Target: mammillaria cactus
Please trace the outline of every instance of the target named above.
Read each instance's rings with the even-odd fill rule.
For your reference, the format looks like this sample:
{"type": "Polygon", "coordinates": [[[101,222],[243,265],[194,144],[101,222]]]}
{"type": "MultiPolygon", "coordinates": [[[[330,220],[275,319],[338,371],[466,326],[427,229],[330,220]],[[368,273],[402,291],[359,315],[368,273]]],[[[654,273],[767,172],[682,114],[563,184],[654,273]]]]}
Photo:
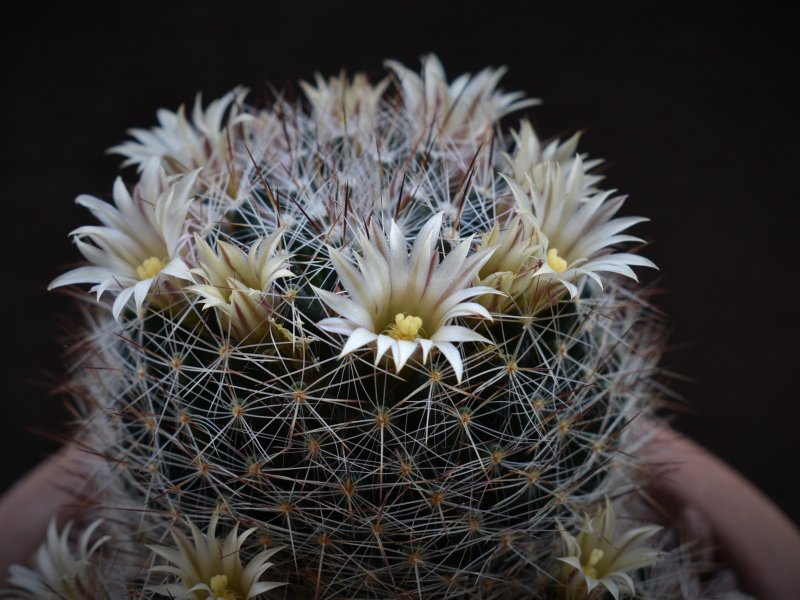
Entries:
{"type": "Polygon", "coordinates": [[[302,84],[307,102],[275,98],[266,109],[248,106],[241,88],[192,113],[159,111],[157,129],[130,131],[135,139],[111,149],[137,168],[138,182],[130,188],[117,179],[112,204],[85,195],[77,198],[102,224],[74,230],[75,243],[89,263],[54,280],[53,287],[89,283],[99,299],[73,380],[82,414],[81,442],[106,459],[106,470],[95,475],[97,512],[115,525],[105,550],[117,544],[130,597],[243,598],[585,598],[630,593],[659,555],[647,548],[605,577],[598,570],[614,539],[644,538],[634,521],[617,528],[611,501],[639,488],[635,454],[640,443],[629,424],[654,410],[658,401],[659,319],[636,284],[633,268],[655,266],[640,255],[617,248],[642,241],[626,233],[641,217],[616,217],[624,197],[599,189],[598,162],[576,152],[578,138],[542,144],[528,121],[506,132],[499,119],[536,102],[496,89],[503,70],[489,69],[448,82],[436,57],[425,57],[421,75],[388,61],[395,78],[372,85],[362,74],[302,84]],[[603,504],[602,535],[579,532],[583,515],[603,504]],[[216,540],[217,525],[230,531],[225,542],[216,540]],[[258,581],[271,557],[270,582],[258,581]],[[598,547],[580,553],[589,534],[598,547]]]}

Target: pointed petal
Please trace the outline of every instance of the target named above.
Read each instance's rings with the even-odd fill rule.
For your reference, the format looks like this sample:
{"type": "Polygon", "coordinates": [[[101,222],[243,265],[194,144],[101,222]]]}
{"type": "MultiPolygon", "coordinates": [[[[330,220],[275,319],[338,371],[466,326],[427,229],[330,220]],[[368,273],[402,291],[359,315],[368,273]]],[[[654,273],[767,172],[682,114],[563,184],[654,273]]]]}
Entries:
{"type": "Polygon", "coordinates": [[[463,372],[463,364],[459,350],[451,343],[447,342],[435,342],[435,347],[439,349],[453,368],[458,383],[461,383],[463,372]]]}
{"type": "Polygon", "coordinates": [[[161,270],[161,274],[173,276],[180,279],[188,281],[192,281],[191,273],[185,262],[180,258],[174,258],[161,270]]]}
{"type": "MultiPolygon", "coordinates": [[[[477,316],[492,321],[491,315],[485,307],[477,303],[470,302],[466,303],[460,303],[448,311],[443,319],[448,320],[457,317],[467,316],[468,317],[473,317],[477,316]]],[[[494,290],[492,293],[496,293],[494,290]]]]}
{"type": "Polygon", "coordinates": [[[137,309],[140,309],[144,302],[152,285],[156,278],[149,278],[140,281],[135,284],[133,289],[135,302],[137,309]]]}
{"type": "Polygon", "coordinates": [[[357,327],[351,322],[345,319],[339,318],[327,318],[317,323],[317,326],[326,331],[347,335],[349,336],[357,327]]]}
{"type": "Polygon", "coordinates": [[[134,292],[134,287],[129,287],[122,290],[116,298],[112,308],[112,314],[114,318],[118,321],[120,320],[120,315],[124,307],[133,294],[134,292]]]}
{"type": "Polygon", "coordinates": [[[378,338],[378,335],[373,332],[363,328],[357,328],[351,333],[340,354],[340,357],[347,355],[355,350],[364,346],[378,338]]]}
{"type": "Polygon", "coordinates": [[[488,342],[491,341],[473,330],[462,326],[451,325],[440,327],[430,339],[437,344],[445,342],[488,342]]]}
{"type": "Polygon", "coordinates": [[[558,279],[558,282],[564,286],[568,290],[571,299],[576,297],[578,293],[577,287],[572,283],[563,279],[558,279]]]}
{"type": "Polygon", "coordinates": [[[362,306],[347,298],[312,286],[312,288],[322,301],[332,309],[346,319],[363,328],[368,329],[373,328],[373,322],[372,318],[369,314],[362,306]]]}
{"type": "Polygon", "coordinates": [[[245,599],[246,600],[257,597],[258,595],[262,593],[287,584],[286,582],[258,582],[252,586],[245,599]]]}
{"type": "Polygon", "coordinates": [[[392,337],[384,335],[379,335],[377,338],[377,344],[375,360],[376,366],[380,360],[384,355],[392,346],[392,337]]]}
{"type": "Polygon", "coordinates": [[[405,365],[414,353],[418,346],[418,343],[404,340],[397,340],[396,346],[398,350],[394,357],[396,365],[396,371],[399,372],[405,365]]]}
{"type": "Polygon", "coordinates": [[[370,301],[374,301],[368,285],[357,269],[353,267],[351,262],[343,257],[340,252],[332,248],[329,248],[329,256],[343,286],[350,296],[359,304],[363,306],[367,305],[370,301]]]}
{"type": "Polygon", "coordinates": [[[64,286],[82,283],[99,283],[113,277],[114,273],[105,267],[87,266],[83,266],[69,271],[53,280],[48,286],[48,290],[64,286]]]}
{"type": "Polygon", "coordinates": [[[423,352],[423,357],[422,361],[423,363],[427,362],[429,354],[431,350],[435,345],[432,340],[420,338],[418,342],[422,348],[423,352]]]}

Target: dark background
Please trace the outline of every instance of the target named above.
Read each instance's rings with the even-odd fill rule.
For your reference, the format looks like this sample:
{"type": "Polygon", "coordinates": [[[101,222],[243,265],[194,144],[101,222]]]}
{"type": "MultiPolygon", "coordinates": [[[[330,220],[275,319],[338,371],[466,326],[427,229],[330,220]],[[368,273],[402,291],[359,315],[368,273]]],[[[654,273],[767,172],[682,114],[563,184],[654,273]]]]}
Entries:
{"type": "Polygon", "coordinates": [[[376,3],[367,9],[333,2],[122,3],[97,9],[79,5],[44,9],[28,2],[17,16],[3,15],[1,210],[5,211],[2,245],[2,434],[0,438],[0,491],[53,450],[70,421],[63,397],[48,393],[63,376],[61,363],[63,323],[77,319],[70,299],[45,291],[47,283],[80,258],[66,234],[92,218],[72,201],[81,192],[108,198],[120,159],[103,153],[124,138],[127,127],[155,125],[155,109],[192,102],[196,90],[213,100],[241,82],[261,94],[269,80],[279,88],[319,71],[329,76],[343,67],[382,76],[382,58],[394,58],[415,67],[422,53],[437,52],[451,77],[489,65],[509,65],[502,87],[542,98],[545,104],[528,112],[544,137],[586,130],[581,149],[606,160],[606,185],[630,194],[624,212],[653,219],[634,231],[653,242],[646,252],[662,270],[644,277],[667,290],[657,301],[671,316],[673,347],[663,363],[685,379],[673,384],[687,401],[677,426],[721,456],[759,486],[796,520],[800,519],[794,488],[800,465],[798,446],[800,339],[794,289],[797,267],[798,102],[789,85],[796,83],[798,68],[792,21],[759,2],[757,16],[739,8],[708,6],[686,10],[673,3],[604,3],[603,8],[557,10],[540,3],[492,2],[469,7],[461,3],[376,3]]]}

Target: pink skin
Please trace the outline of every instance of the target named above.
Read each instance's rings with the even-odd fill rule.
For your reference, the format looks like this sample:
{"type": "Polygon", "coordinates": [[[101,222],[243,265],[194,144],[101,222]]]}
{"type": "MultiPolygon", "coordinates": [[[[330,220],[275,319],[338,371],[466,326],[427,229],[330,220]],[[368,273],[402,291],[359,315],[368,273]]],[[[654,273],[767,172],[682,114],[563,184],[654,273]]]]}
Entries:
{"type": "Polygon", "coordinates": [[[59,516],[59,526],[73,517],[80,511],[80,502],[76,492],[85,482],[79,466],[85,462],[88,455],[72,443],[66,446],[47,460],[41,463],[10,488],[0,500],[0,538],[4,543],[0,544],[0,582],[5,582],[9,565],[17,563],[24,564],[43,540],[50,520],[55,515],[59,516]]]}
{"type": "MultiPolygon", "coordinates": [[[[658,426],[641,454],[656,475],[648,491],[663,505],[678,514],[687,506],[701,514],[710,525],[717,545],[724,550],[724,558],[735,568],[745,589],[759,599],[790,600],[797,598],[800,573],[800,533],[793,523],[766,497],[726,464],[693,442],[665,426],[658,426]]],[[[0,501],[0,532],[5,543],[0,545],[0,582],[6,577],[9,564],[24,563],[41,542],[51,517],[58,513],[61,524],[79,511],[81,502],[73,490],[80,489],[83,479],[76,467],[76,462],[85,461],[88,455],[71,444],[37,467],[10,489],[0,501]]]]}
{"type": "Polygon", "coordinates": [[[727,561],[737,572],[742,588],[761,600],[791,600],[800,597],[800,531],[771,501],[733,469],[694,442],[665,426],[659,426],[642,456],[653,468],[656,474],[648,491],[679,514],[683,507],[689,506],[704,517],[713,532],[715,544],[722,550],[721,559],[727,561]]]}

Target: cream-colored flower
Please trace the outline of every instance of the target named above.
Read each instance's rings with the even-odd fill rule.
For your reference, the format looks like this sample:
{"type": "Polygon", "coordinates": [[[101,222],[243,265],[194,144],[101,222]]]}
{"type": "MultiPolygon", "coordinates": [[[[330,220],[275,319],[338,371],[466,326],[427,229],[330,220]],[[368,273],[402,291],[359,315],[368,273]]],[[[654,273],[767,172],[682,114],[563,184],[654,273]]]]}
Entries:
{"type": "Polygon", "coordinates": [[[469,287],[472,280],[495,250],[487,249],[469,255],[471,239],[464,240],[439,263],[438,249],[442,219],[441,212],[427,221],[419,232],[409,254],[404,234],[393,221],[387,238],[374,224],[369,236],[363,231],[359,233],[361,255],[356,257],[358,269],[336,249],[329,248],[330,258],[348,295],[344,296],[314,288],[319,297],[341,317],[325,319],[318,324],[322,329],[349,336],[341,352],[343,356],[375,341],[376,364],[390,350],[398,373],[420,347],[424,363],[433,348],[437,348],[451,364],[457,379],[461,381],[464,361],[454,343],[471,341],[488,342],[486,338],[469,328],[449,323],[458,317],[492,318],[484,306],[467,300],[486,293],[497,293],[491,288],[480,286],[469,287]]]}
{"type": "MultiPolygon", "coordinates": [[[[519,183],[524,184],[527,176],[536,166],[546,162],[554,162],[560,164],[562,168],[568,170],[572,168],[577,156],[577,148],[581,135],[579,131],[565,141],[553,140],[543,146],[532,125],[527,119],[522,119],[518,132],[511,129],[511,135],[514,141],[514,150],[510,153],[503,153],[504,158],[508,164],[511,176],[519,183]]],[[[587,172],[601,163],[600,159],[593,159],[583,163],[584,173],[583,182],[585,192],[593,191],[593,185],[600,181],[601,177],[587,172]]]]}
{"type": "Polygon", "coordinates": [[[110,148],[108,152],[127,157],[122,166],[137,165],[141,171],[151,158],[158,158],[168,173],[186,173],[213,163],[224,164],[230,157],[228,129],[251,118],[241,111],[243,100],[249,91],[245,88],[238,87],[222,97],[213,101],[203,111],[201,94],[197,94],[190,121],[187,117],[185,108],[182,104],[176,112],[161,108],[157,113],[159,125],[151,129],[132,129],[127,132],[135,139],[110,148]],[[229,108],[227,121],[225,115],[229,108]]]}
{"type": "Polygon", "coordinates": [[[533,278],[544,262],[540,256],[541,247],[533,217],[528,213],[520,212],[512,218],[507,227],[502,228],[496,222],[491,231],[481,236],[480,248],[495,248],[493,255],[481,268],[476,278],[475,284],[497,289],[503,294],[497,294],[481,296],[478,301],[491,310],[497,312],[503,312],[518,298],[527,291],[533,278]]]}
{"type": "Polygon", "coordinates": [[[612,197],[613,191],[588,194],[584,184],[584,164],[578,156],[570,169],[564,169],[556,162],[546,162],[533,168],[527,176],[525,188],[509,177],[505,177],[515,198],[519,212],[532,215],[541,247],[540,257],[543,262],[523,294],[523,300],[528,311],[536,312],[556,301],[566,288],[571,298],[578,294],[577,283],[585,275],[602,287],[602,280],[598,273],[615,273],[637,280],[632,266],[656,267],[651,261],[639,255],[628,253],[614,253],[610,247],[625,242],[642,242],[640,238],[621,233],[626,229],[647,219],[640,217],[613,218],[624,202],[624,197],[612,197]]]}
{"type": "Polygon", "coordinates": [[[157,161],[149,161],[131,196],[120,177],[116,180],[113,191],[114,205],[88,195],[78,196],[76,203],[89,209],[103,226],[82,226],[72,232],[77,248],[92,265],[77,268],[57,278],[50,284],[50,288],[82,283],[96,284],[90,290],[97,293],[98,301],[105,291],[118,292],[112,311],[116,320],[132,296],[139,310],[155,285],[158,289],[157,294],[169,293],[175,286],[174,278],[190,281],[191,277],[183,256],[184,229],[193,198],[192,190],[198,172],[167,179],[157,161]]]}
{"type": "Polygon", "coordinates": [[[105,535],[90,545],[92,536],[101,524],[102,520],[95,521],[83,532],[78,541],[77,548],[71,548],[69,537],[74,522],[69,522],[59,535],[54,518],[49,525],[46,538],[37,551],[35,558],[35,570],[13,564],[10,568],[8,582],[18,588],[16,598],[28,600],[110,600],[100,579],[104,575],[97,570],[92,558],[95,553],[110,537],[105,535]]]}
{"type": "Polygon", "coordinates": [[[254,242],[247,253],[230,243],[218,240],[216,252],[198,236],[194,237],[201,267],[192,271],[207,283],[190,286],[187,291],[198,294],[202,299],[204,308],[214,308],[224,329],[230,332],[232,336],[241,341],[259,341],[269,336],[278,341],[293,340],[291,334],[275,322],[273,303],[268,295],[269,289],[276,280],[294,276],[288,268],[289,255],[278,251],[282,231],[277,231],[266,238],[262,238],[254,242]]]}
{"type": "Polygon", "coordinates": [[[326,81],[319,73],[315,74],[315,86],[302,80],[300,85],[312,105],[313,113],[318,125],[320,135],[326,138],[330,137],[337,132],[352,136],[362,136],[366,142],[375,134],[376,118],[379,110],[380,100],[389,82],[387,78],[372,86],[365,73],[356,73],[350,81],[343,70],[338,77],[331,77],[326,81]]]}
{"type": "Polygon", "coordinates": [[[656,526],[645,526],[632,529],[618,536],[616,528],[616,515],[610,501],[606,498],[605,506],[598,509],[597,514],[593,517],[585,515],[584,525],[576,538],[562,528],[561,533],[565,556],[557,558],[564,564],[561,575],[567,600],[581,600],[589,597],[593,590],[602,585],[617,600],[622,590],[634,593],[634,584],[629,573],[658,561],[659,553],[656,549],[640,546],[662,528],[656,526]]]}
{"type": "Polygon", "coordinates": [[[446,143],[460,144],[466,142],[472,147],[488,140],[497,121],[511,112],[540,103],[535,99],[526,99],[522,92],[504,93],[497,90],[498,83],[505,72],[505,68],[486,68],[474,75],[465,73],[448,84],[443,66],[435,55],[427,55],[422,58],[422,75],[390,59],[384,64],[394,72],[400,82],[404,104],[414,125],[419,127],[418,136],[426,136],[431,129],[434,136],[446,143]]]}
{"type": "Polygon", "coordinates": [[[149,587],[150,591],[179,600],[248,600],[286,583],[259,581],[264,572],[273,564],[267,561],[282,548],[274,548],[259,552],[244,567],[240,554],[243,544],[257,528],[251,528],[238,535],[238,522],[222,542],[215,537],[219,514],[213,514],[207,531],[204,535],[193,522],[187,520],[192,536],[191,541],[181,532],[173,528],[171,534],[175,543],[174,549],[159,545],[148,546],[156,555],[169,561],[171,565],[156,565],[149,571],[165,573],[178,577],[180,582],[168,583],[149,587]]]}

